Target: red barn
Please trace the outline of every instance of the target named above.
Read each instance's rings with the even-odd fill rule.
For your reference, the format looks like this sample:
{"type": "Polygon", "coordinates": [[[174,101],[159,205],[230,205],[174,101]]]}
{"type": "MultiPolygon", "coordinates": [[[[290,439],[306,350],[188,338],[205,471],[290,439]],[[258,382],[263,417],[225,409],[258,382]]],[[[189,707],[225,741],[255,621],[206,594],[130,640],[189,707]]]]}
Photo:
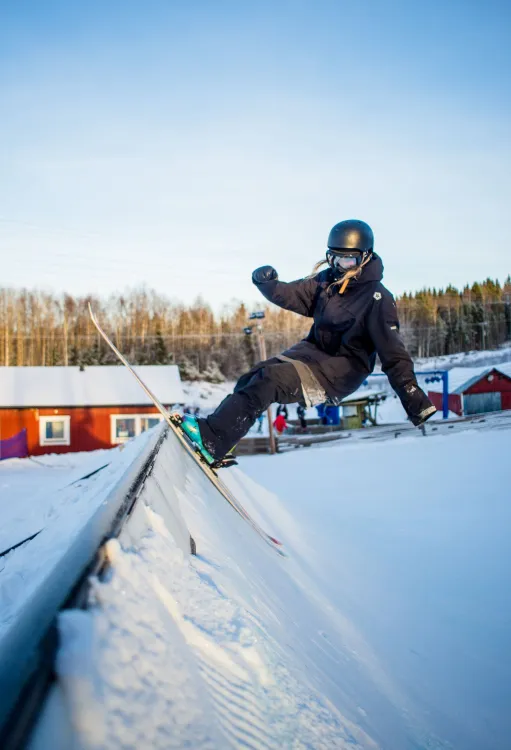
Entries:
{"type": "MultiPolygon", "coordinates": [[[[75,367],[0,367],[0,441],[13,456],[11,445],[21,442],[15,440],[16,436],[22,437],[29,455],[85,451],[112,447],[138,435],[161,420],[161,415],[127,369],[121,366],[93,366],[82,369],[75,367]]],[[[184,395],[177,366],[141,366],[136,368],[138,374],[165,406],[184,403],[184,395]]]]}
{"type": "MultiPolygon", "coordinates": [[[[459,415],[467,415],[511,409],[511,364],[506,364],[488,368],[455,368],[449,372],[449,410],[459,415]]],[[[437,408],[441,410],[442,402],[442,393],[435,391],[430,391],[428,395],[437,408]]]]}

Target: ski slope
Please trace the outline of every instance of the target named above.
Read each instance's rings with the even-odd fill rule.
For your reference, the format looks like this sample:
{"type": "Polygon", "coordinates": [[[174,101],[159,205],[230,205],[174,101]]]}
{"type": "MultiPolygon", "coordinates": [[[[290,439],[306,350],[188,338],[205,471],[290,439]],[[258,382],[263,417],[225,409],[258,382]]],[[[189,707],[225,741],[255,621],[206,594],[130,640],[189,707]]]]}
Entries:
{"type": "Polygon", "coordinates": [[[163,513],[157,483],[148,486],[119,540],[109,542],[110,575],[93,583],[92,609],[61,614],[62,645],[57,664],[60,686],[52,696],[33,742],[34,748],[59,747],[57,740],[78,734],[82,748],[353,748],[503,750],[509,748],[511,689],[508,666],[511,649],[511,555],[507,538],[511,519],[507,460],[511,445],[511,429],[464,430],[460,425],[453,433],[348,442],[278,455],[243,458],[241,468],[224,471],[225,480],[260,523],[285,541],[289,558],[278,557],[227,504],[177,446],[167,442],[164,466],[181,514],[197,544],[197,557],[185,554],[172,533],[172,518],[163,513]]]}

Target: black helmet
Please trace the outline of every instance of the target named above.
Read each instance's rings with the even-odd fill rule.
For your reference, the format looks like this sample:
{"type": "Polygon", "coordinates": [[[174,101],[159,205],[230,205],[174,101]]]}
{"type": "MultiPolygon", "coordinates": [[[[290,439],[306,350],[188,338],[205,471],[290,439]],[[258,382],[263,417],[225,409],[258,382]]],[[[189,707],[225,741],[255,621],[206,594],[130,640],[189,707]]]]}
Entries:
{"type": "Polygon", "coordinates": [[[359,220],[350,219],[337,223],[330,231],[327,244],[329,249],[335,253],[337,250],[342,251],[352,250],[362,253],[367,253],[373,251],[374,239],[373,232],[367,223],[359,220]]]}
{"type": "Polygon", "coordinates": [[[374,238],[372,230],[365,222],[358,220],[345,220],[337,224],[331,229],[328,239],[328,248],[326,254],[327,261],[334,272],[342,275],[363,265],[369,258],[373,250],[374,238]]]}

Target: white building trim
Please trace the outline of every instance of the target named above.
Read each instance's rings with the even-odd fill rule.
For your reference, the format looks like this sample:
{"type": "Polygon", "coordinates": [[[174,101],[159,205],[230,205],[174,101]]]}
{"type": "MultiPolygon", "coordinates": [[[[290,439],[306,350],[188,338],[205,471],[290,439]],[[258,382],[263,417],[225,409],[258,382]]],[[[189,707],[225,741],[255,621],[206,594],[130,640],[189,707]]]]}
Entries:
{"type": "Polygon", "coordinates": [[[154,420],[161,422],[163,418],[161,414],[157,413],[147,413],[143,414],[110,414],[111,432],[111,444],[115,445],[123,443],[139,435],[148,428],[147,423],[144,425],[144,420],[154,420]],[[119,435],[118,422],[124,420],[133,420],[133,430],[131,434],[126,431],[127,434],[119,435]]]}
{"type": "Polygon", "coordinates": [[[68,446],[71,444],[70,433],[70,415],[59,415],[43,416],[39,416],[39,442],[40,446],[48,446],[52,445],[59,446],[68,446]],[[62,436],[56,437],[48,437],[48,424],[58,422],[63,423],[63,432],[62,436]]]}

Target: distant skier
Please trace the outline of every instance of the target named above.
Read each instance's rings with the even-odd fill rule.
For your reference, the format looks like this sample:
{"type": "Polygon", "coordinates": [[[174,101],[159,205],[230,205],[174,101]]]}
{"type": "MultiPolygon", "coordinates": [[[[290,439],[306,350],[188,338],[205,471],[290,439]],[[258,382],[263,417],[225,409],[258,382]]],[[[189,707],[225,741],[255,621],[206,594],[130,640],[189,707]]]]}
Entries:
{"type": "Polygon", "coordinates": [[[266,298],[280,307],[314,319],[307,337],[282,354],[259,363],[239,379],[232,394],[226,397],[210,416],[196,420],[188,416],[181,427],[207,454],[207,460],[219,465],[230,449],[246,434],[257,418],[272,403],[288,404],[298,402],[308,407],[328,400],[339,401],[357,390],[372,371],[378,353],[384,371],[414,426],[419,426],[437,411],[417,383],[412,361],[400,335],[396,306],[392,294],[382,285],[383,267],[381,259],[374,251],[374,241],[372,229],[364,221],[348,220],[336,224],[329,233],[326,257],[315,265],[311,276],[287,283],[279,280],[277,272],[271,265],[262,266],[253,272],[252,280],[266,298]]]}

